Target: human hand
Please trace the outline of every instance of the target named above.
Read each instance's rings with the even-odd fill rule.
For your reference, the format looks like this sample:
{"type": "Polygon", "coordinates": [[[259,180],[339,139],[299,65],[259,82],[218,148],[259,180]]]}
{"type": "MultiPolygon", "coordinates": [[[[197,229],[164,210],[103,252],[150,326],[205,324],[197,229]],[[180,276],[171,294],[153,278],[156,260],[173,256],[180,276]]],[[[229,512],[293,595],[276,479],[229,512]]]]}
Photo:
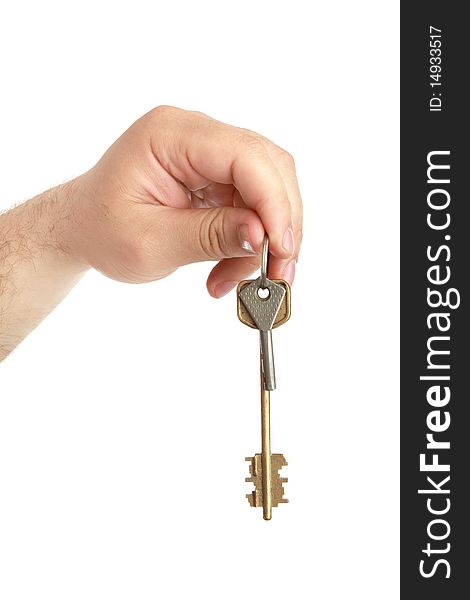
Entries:
{"type": "Polygon", "coordinates": [[[259,134],[219,122],[201,113],[163,106],[151,111],[133,124],[109,149],[93,168],[70,183],[67,194],[72,225],[63,244],[76,260],[120,281],[139,283],[163,278],[184,264],[209,260],[219,261],[208,276],[207,289],[212,296],[221,297],[259,267],[259,257],[265,230],[269,237],[271,258],[269,266],[271,278],[283,278],[292,284],[302,236],[302,205],[292,156],[259,134]]]}

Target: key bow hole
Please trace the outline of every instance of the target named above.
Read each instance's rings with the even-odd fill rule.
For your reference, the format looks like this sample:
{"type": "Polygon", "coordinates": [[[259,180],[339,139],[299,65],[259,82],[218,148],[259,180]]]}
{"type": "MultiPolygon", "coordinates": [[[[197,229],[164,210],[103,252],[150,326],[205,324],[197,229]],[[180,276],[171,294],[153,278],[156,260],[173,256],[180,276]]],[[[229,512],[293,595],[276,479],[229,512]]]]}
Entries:
{"type": "Polygon", "coordinates": [[[258,287],[257,294],[259,298],[263,300],[267,300],[268,299],[270,295],[270,291],[269,288],[258,287]]]}

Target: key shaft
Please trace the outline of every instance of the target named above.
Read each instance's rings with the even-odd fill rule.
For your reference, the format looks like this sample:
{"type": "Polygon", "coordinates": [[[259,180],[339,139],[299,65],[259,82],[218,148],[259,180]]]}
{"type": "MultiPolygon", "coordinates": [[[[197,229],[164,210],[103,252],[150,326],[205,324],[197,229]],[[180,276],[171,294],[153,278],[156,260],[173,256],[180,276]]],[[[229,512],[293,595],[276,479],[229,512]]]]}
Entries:
{"type": "Polygon", "coordinates": [[[260,337],[261,373],[261,381],[264,382],[264,387],[266,391],[271,391],[276,389],[276,382],[274,360],[274,355],[272,337],[272,329],[260,330],[260,337]]]}
{"type": "Polygon", "coordinates": [[[262,467],[262,483],[263,505],[263,519],[270,520],[272,516],[272,475],[271,452],[270,412],[270,391],[264,386],[263,361],[260,355],[260,380],[261,402],[261,427],[262,449],[261,453],[262,467]]]}

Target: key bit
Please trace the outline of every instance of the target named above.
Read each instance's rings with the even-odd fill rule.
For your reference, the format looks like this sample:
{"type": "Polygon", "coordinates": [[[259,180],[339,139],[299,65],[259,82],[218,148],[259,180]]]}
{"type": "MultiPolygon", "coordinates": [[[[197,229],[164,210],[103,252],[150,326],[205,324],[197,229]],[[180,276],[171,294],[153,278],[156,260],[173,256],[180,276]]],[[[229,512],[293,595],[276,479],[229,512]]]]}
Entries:
{"type": "MultiPolygon", "coordinates": [[[[262,464],[262,454],[257,454],[253,457],[246,457],[245,461],[250,461],[249,469],[251,477],[245,477],[245,481],[254,484],[255,488],[252,492],[246,494],[247,499],[252,507],[260,507],[264,506],[264,502],[262,480],[263,473],[262,464]]],[[[282,484],[287,482],[288,479],[279,475],[279,470],[288,464],[286,460],[282,454],[271,454],[271,503],[272,507],[276,507],[281,503],[287,503],[288,499],[283,497],[285,492],[282,484]]]]}

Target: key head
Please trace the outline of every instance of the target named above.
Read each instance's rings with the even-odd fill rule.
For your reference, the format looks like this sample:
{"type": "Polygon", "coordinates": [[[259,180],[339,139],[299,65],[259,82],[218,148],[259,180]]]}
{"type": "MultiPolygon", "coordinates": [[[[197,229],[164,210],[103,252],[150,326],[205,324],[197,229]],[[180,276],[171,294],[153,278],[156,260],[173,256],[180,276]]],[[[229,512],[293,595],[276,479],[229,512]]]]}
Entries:
{"type": "MultiPolygon", "coordinates": [[[[258,295],[258,291],[260,278],[256,280],[244,280],[240,282],[237,288],[237,314],[240,321],[251,328],[260,329],[252,315],[253,308],[250,310],[246,305],[243,299],[248,296],[247,302],[251,307],[250,298],[254,294],[258,295]],[[249,288],[250,284],[255,284],[253,288],[249,288]],[[250,292],[245,292],[248,287],[250,292]]],[[[272,324],[273,329],[283,324],[288,321],[291,315],[291,293],[289,284],[283,280],[268,280],[268,282],[281,287],[284,291],[281,302],[272,324]]],[[[254,302],[258,303],[258,301],[264,302],[266,301],[258,297],[254,302]]]]}
{"type": "Polygon", "coordinates": [[[242,302],[256,325],[258,329],[265,331],[272,329],[277,314],[282,304],[283,299],[285,295],[285,288],[266,278],[265,288],[261,288],[261,278],[259,278],[240,290],[240,297],[242,302]]]}

